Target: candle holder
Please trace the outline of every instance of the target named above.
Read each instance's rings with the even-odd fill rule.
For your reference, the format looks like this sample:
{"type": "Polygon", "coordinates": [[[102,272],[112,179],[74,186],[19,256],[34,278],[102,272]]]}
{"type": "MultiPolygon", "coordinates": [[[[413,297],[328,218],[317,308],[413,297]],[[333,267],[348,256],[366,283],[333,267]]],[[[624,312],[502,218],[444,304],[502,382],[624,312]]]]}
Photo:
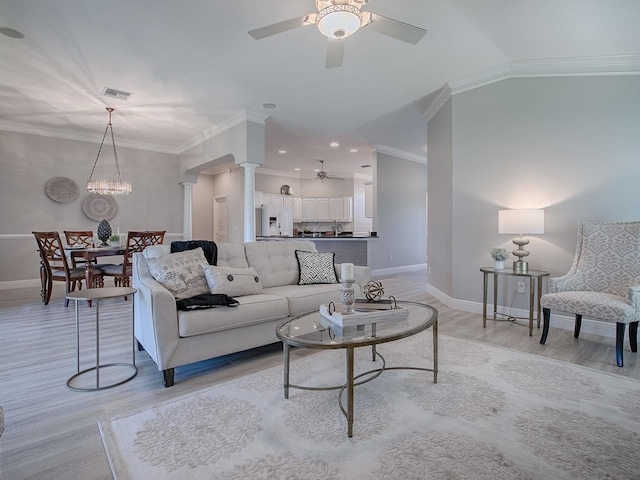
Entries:
{"type": "Polygon", "coordinates": [[[353,284],[356,282],[352,279],[341,279],[341,299],[343,307],[343,311],[342,313],[347,315],[355,313],[354,306],[355,300],[355,296],[353,284]]]}

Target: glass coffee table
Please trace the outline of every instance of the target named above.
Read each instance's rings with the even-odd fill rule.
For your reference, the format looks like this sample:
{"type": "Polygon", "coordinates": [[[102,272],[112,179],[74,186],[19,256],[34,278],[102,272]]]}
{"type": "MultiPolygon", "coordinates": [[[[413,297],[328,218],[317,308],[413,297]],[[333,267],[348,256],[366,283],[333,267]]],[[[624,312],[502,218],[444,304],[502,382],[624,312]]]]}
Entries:
{"type": "Polygon", "coordinates": [[[276,328],[276,335],[283,342],[284,360],[284,398],[289,399],[289,388],[309,390],[339,390],[339,401],[340,409],[347,419],[349,437],[353,437],[354,407],[354,387],[373,380],[386,370],[410,369],[433,372],[434,383],[437,383],[438,360],[438,338],[437,325],[438,313],[436,309],[428,305],[405,301],[398,301],[397,306],[408,309],[408,319],[399,321],[380,321],[374,323],[343,328],[335,325],[318,312],[314,312],[298,316],[283,322],[276,328]],[[290,346],[314,349],[346,349],[346,382],[340,386],[320,387],[296,385],[290,383],[290,346]],[[390,342],[411,336],[427,329],[431,326],[433,335],[433,369],[414,366],[399,366],[387,367],[384,358],[375,348],[379,344],[390,342]],[[383,362],[380,367],[355,376],[354,363],[354,352],[356,348],[371,346],[373,362],[378,358],[383,362]],[[342,397],[345,390],[347,397],[347,408],[343,404],[342,397]]]}

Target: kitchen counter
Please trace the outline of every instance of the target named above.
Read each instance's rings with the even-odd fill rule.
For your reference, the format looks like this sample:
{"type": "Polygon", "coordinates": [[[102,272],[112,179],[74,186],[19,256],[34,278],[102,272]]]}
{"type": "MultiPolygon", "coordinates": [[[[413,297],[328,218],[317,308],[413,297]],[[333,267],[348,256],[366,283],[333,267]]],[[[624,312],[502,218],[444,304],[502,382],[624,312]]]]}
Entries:
{"type": "Polygon", "coordinates": [[[367,266],[368,246],[368,242],[380,238],[367,235],[350,234],[348,235],[322,235],[315,237],[310,234],[299,236],[256,237],[256,241],[272,241],[302,239],[313,241],[317,248],[318,252],[332,252],[335,254],[334,261],[337,263],[349,262],[358,265],[367,266]]]}
{"type": "Polygon", "coordinates": [[[260,236],[256,237],[256,241],[269,240],[278,240],[305,239],[314,241],[315,240],[361,240],[378,239],[378,236],[362,235],[357,234],[341,235],[338,236],[321,234],[317,236],[310,234],[302,234],[304,235],[292,236],[269,236],[271,237],[260,236]]]}

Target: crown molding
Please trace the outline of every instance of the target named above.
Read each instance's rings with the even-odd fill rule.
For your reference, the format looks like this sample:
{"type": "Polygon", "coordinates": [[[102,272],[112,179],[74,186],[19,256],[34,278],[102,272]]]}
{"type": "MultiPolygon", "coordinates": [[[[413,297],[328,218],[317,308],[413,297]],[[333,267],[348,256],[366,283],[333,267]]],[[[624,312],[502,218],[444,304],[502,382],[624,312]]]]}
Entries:
{"type": "Polygon", "coordinates": [[[301,180],[302,179],[301,174],[297,173],[283,171],[266,168],[262,166],[256,169],[256,174],[276,176],[289,178],[301,180]]]}
{"type": "Polygon", "coordinates": [[[475,73],[448,83],[453,95],[509,78],[536,77],[592,76],[605,75],[615,76],[620,75],[640,75],[640,54],[631,54],[629,55],[601,56],[597,57],[577,57],[550,59],[541,59],[523,60],[508,62],[475,73]]]}
{"type": "Polygon", "coordinates": [[[443,86],[436,97],[426,108],[424,114],[428,121],[437,113],[451,96],[507,79],[512,78],[541,77],[596,76],[640,75],[640,54],[630,54],[628,55],[621,55],[590,57],[578,57],[547,59],[537,59],[506,62],[447,83],[443,86]]]}
{"type": "MultiPolygon", "coordinates": [[[[168,146],[141,142],[129,141],[118,138],[117,147],[130,148],[154,152],[178,155],[209,139],[245,122],[251,122],[264,124],[269,116],[261,113],[247,110],[242,110],[227,120],[204,131],[188,142],[177,148],[168,146]]],[[[18,133],[22,133],[69,140],[88,142],[97,144],[101,144],[101,137],[88,133],[48,126],[5,120],[0,120],[0,130],[18,133]]]]}
{"type": "Polygon", "coordinates": [[[445,84],[438,92],[437,96],[434,99],[427,107],[423,113],[427,120],[427,122],[438,112],[451,97],[452,93],[451,89],[448,84],[445,84]]]}
{"type": "Polygon", "coordinates": [[[212,126],[178,148],[178,154],[181,154],[209,139],[213,137],[221,134],[233,128],[246,122],[265,124],[266,120],[271,115],[267,115],[245,109],[238,112],[227,120],[219,124],[212,126]]]}
{"type": "MultiPolygon", "coordinates": [[[[12,132],[36,135],[55,138],[101,144],[102,136],[97,136],[93,134],[53,127],[5,120],[0,120],[0,130],[12,132]]],[[[177,155],[179,150],[171,147],[141,142],[129,141],[119,138],[117,142],[117,147],[130,148],[155,152],[172,154],[177,155]]]]}
{"type": "Polygon", "coordinates": [[[413,154],[399,150],[394,148],[381,145],[374,145],[373,148],[375,152],[377,152],[393,156],[407,160],[412,161],[419,163],[427,164],[427,158],[419,155],[413,154]]]}

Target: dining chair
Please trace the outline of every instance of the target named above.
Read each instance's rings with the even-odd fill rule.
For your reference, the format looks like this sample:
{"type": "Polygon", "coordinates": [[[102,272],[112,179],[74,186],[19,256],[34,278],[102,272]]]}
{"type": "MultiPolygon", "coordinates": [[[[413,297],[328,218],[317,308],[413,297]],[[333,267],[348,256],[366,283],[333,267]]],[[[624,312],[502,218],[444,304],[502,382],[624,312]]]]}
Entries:
{"type": "MultiPolygon", "coordinates": [[[[70,246],[79,246],[92,247],[93,245],[94,231],[66,231],[65,229],[64,233],[67,245],[70,246]]],[[[72,267],[84,266],[86,261],[82,258],[78,258],[73,255],[68,255],[68,258],[71,258],[72,267]]],[[[96,260],[94,259],[93,263],[96,263],[96,260]]]]}
{"type": "MultiPolygon", "coordinates": [[[[109,277],[113,277],[115,286],[127,287],[130,286],[130,280],[132,273],[132,255],[137,252],[141,252],[154,241],[158,241],[157,238],[159,232],[145,231],[129,231],[127,235],[127,242],[123,254],[123,263],[118,265],[108,265],[99,268],[103,275],[109,277]]],[[[165,235],[161,231],[162,237],[165,235]]]]}
{"type": "Polygon", "coordinates": [[[147,231],[147,233],[150,233],[149,241],[148,245],[159,245],[163,244],[166,231],[147,231]]]}
{"type": "MultiPolygon", "coordinates": [[[[70,266],[66,255],[58,232],[39,232],[33,231],[38,247],[41,263],[42,299],[45,305],[49,303],[52,291],[53,281],[64,281],[66,287],[65,294],[70,292],[75,290],[76,286],[80,289],[82,287],[81,282],[85,279],[86,267],[74,267],[70,266]]],[[[98,283],[101,276],[101,271],[95,267],[93,270],[94,281],[98,283]]],[[[68,306],[69,302],[65,295],[65,307],[68,306]]]]}

